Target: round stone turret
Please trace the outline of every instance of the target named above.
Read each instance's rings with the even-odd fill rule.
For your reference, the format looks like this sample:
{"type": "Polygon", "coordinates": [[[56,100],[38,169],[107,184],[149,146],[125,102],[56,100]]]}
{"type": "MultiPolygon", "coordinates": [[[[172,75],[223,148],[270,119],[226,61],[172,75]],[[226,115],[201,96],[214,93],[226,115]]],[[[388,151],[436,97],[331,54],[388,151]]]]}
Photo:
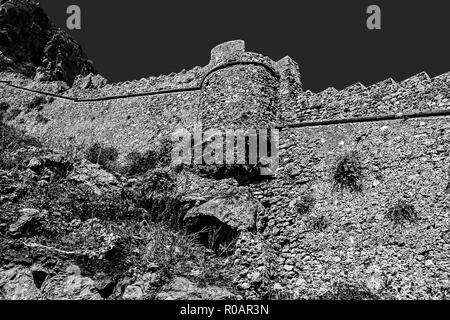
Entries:
{"type": "Polygon", "coordinates": [[[241,40],[225,42],[212,49],[210,65],[208,65],[209,71],[202,84],[200,119],[202,123],[203,129],[237,129],[264,128],[274,125],[276,118],[276,110],[280,75],[275,68],[275,63],[270,59],[258,54],[245,52],[245,43],[241,40]]]}

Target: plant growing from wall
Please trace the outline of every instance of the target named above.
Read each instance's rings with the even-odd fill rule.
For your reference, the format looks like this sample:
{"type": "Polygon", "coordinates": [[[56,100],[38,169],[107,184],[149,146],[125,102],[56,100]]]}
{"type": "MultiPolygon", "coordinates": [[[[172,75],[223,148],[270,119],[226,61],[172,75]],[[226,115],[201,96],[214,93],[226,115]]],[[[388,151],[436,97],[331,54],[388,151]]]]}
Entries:
{"type": "Polygon", "coordinates": [[[295,206],[297,213],[299,216],[303,216],[311,212],[315,204],[315,199],[311,194],[307,194],[296,200],[295,206]]]}
{"type": "Polygon", "coordinates": [[[414,222],[418,221],[418,214],[413,205],[409,201],[402,199],[396,202],[392,207],[390,207],[386,214],[387,218],[397,224],[405,221],[414,222]]]}
{"type": "Polygon", "coordinates": [[[350,152],[340,157],[337,162],[334,168],[333,177],[333,181],[336,186],[341,189],[347,189],[351,191],[361,191],[362,187],[361,183],[362,175],[362,168],[361,161],[359,155],[355,152],[350,152]]]}
{"type": "Polygon", "coordinates": [[[319,215],[315,216],[312,216],[308,217],[306,224],[311,230],[313,230],[321,232],[325,230],[329,225],[329,222],[327,218],[323,215],[319,215]]]}

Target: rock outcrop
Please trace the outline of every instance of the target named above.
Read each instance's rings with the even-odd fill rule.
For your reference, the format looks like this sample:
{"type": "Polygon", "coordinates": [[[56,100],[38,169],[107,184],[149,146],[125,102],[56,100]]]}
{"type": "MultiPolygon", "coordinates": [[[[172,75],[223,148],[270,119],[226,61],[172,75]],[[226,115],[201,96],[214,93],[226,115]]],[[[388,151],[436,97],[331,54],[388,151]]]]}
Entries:
{"type": "Polygon", "coordinates": [[[95,72],[93,65],[84,53],[80,45],[65,32],[53,26],[46,14],[35,1],[15,0],[2,0],[0,6],[0,71],[14,71],[35,79],[37,81],[63,81],[71,84],[77,75],[87,75],[95,72]]]}
{"type": "Polygon", "coordinates": [[[228,194],[222,195],[190,210],[184,218],[187,223],[207,217],[215,218],[221,222],[234,230],[241,231],[254,230],[256,227],[256,220],[258,215],[264,211],[264,207],[255,199],[250,191],[244,188],[238,189],[228,191],[228,194]]]}
{"type": "Polygon", "coordinates": [[[207,299],[225,299],[237,297],[222,278],[225,271],[220,269],[221,263],[212,251],[199,245],[194,236],[183,234],[176,226],[170,227],[164,224],[167,216],[176,217],[194,205],[186,192],[181,196],[166,185],[173,186],[170,174],[165,174],[169,169],[149,169],[149,173],[134,177],[123,175],[116,171],[112,174],[101,167],[84,159],[70,158],[66,155],[44,148],[36,141],[25,137],[11,127],[0,122],[2,137],[0,144],[0,299],[13,300],[53,299],[60,300],[141,299],[154,299],[158,293],[160,299],[207,299]]]}

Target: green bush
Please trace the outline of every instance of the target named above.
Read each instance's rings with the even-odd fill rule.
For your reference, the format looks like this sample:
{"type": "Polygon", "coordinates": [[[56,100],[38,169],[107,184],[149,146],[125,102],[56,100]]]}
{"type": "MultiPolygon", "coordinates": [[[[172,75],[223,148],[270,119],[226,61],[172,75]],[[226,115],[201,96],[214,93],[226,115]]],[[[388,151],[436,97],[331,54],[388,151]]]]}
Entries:
{"type": "Polygon", "coordinates": [[[131,175],[141,174],[146,172],[151,169],[155,168],[159,160],[157,151],[152,150],[148,150],[143,154],[136,152],[129,153],[126,157],[127,165],[123,171],[127,174],[133,176],[131,175]]]}
{"type": "Polygon", "coordinates": [[[198,243],[195,234],[188,234],[183,231],[175,232],[166,226],[165,225],[156,223],[157,224],[149,224],[149,226],[145,228],[141,228],[139,236],[145,244],[145,249],[143,259],[147,264],[156,263],[165,276],[169,278],[173,276],[174,270],[176,265],[191,265],[196,262],[195,260],[202,256],[202,249],[198,243]]]}
{"type": "Polygon", "coordinates": [[[342,189],[348,189],[351,191],[361,191],[362,187],[361,183],[362,175],[362,167],[360,159],[356,152],[353,152],[346,154],[339,158],[336,165],[334,169],[333,178],[334,184],[338,187],[342,189]]]}
{"type": "Polygon", "coordinates": [[[417,212],[412,204],[411,203],[403,199],[398,201],[397,202],[397,203],[390,208],[387,213],[386,216],[395,223],[401,223],[405,221],[414,222],[418,221],[418,216],[417,212]]]}
{"type": "Polygon", "coordinates": [[[319,231],[319,232],[323,231],[328,227],[329,223],[328,219],[324,216],[323,215],[319,215],[317,216],[312,216],[308,217],[308,219],[306,223],[309,228],[313,230],[319,231]]]}
{"type": "Polygon", "coordinates": [[[85,158],[92,163],[99,164],[103,169],[111,171],[115,168],[115,163],[117,159],[119,154],[116,148],[112,147],[106,147],[99,143],[95,143],[90,147],[88,148],[85,154],[85,158]]]}

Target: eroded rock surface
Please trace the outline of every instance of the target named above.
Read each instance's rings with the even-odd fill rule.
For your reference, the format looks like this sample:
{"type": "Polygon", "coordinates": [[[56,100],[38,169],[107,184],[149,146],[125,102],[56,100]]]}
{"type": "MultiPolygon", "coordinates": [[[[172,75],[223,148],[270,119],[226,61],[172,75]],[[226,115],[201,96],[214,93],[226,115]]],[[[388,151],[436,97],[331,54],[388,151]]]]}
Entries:
{"type": "Polygon", "coordinates": [[[34,1],[12,0],[1,1],[0,10],[0,71],[13,71],[21,73],[38,81],[63,81],[71,84],[77,75],[87,75],[95,72],[92,62],[88,60],[80,45],[65,32],[53,26],[46,14],[34,1]]]}
{"type": "Polygon", "coordinates": [[[264,207],[255,199],[250,191],[244,188],[238,189],[236,188],[231,190],[226,194],[215,198],[204,203],[199,206],[192,209],[188,212],[184,219],[188,223],[191,221],[205,217],[212,217],[217,219],[228,226],[237,231],[252,230],[256,227],[256,219],[259,213],[264,212],[264,207]]]}

